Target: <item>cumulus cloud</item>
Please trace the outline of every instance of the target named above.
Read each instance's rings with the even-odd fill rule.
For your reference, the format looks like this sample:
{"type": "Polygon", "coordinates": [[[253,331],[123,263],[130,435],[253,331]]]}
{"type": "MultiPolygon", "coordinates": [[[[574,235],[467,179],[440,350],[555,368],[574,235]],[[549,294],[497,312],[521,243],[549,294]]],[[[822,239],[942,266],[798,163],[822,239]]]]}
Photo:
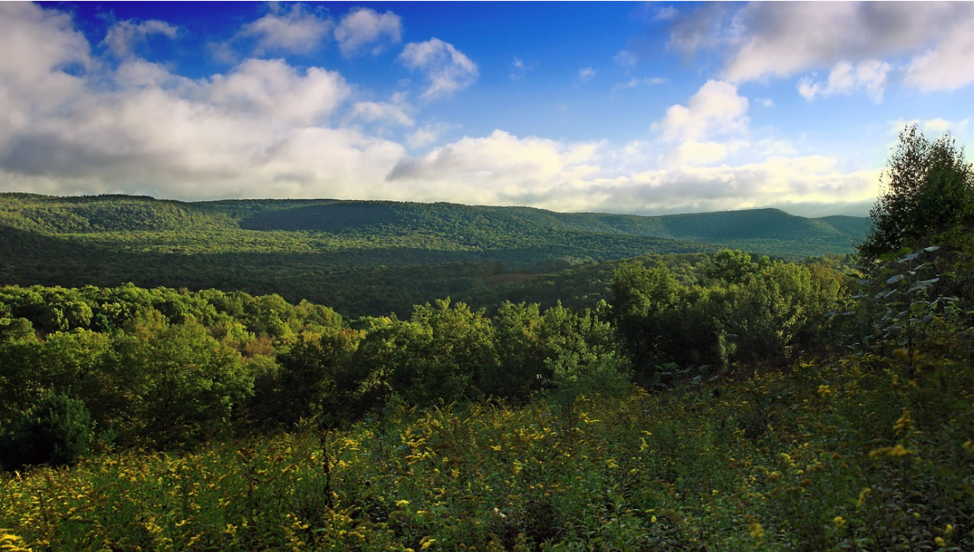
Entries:
{"type": "Polygon", "coordinates": [[[406,137],[406,144],[412,149],[419,149],[427,147],[435,143],[440,140],[441,136],[454,126],[446,123],[433,123],[425,125],[406,137]]]}
{"type": "Polygon", "coordinates": [[[270,53],[285,53],[306,54],[316,50],[327,36],[332,26],[332,22],[327,17],[323,17],[299,3],[292,4],[284,8],[273,2],[270,13],[259,19],[245,25],[235,39],[256,39],[254,51],[258,56],[270,53]]]}
{"type": "Polygon", "coordinates": [[[9,55],[0,57],[0,102],[5,123],[0,125],[0,177],[5,189],[57,194],[123,192],[189,199],[232,197],[363,197],[363,182],[375,184],[370,197],[383,197],[384,177],[404,154],[403,146],[352,129],[336,128],[330,121],[350,97],[351,88],[338,73],[315,67],[300,70],[280,60],[247,59],[225,74],[194,80],[173,74],[163,66],[136,58],[125,59],[114,71],[89,59],[89,45],[65,14],[28,4],[1,4],[0,9],[0,48],[9,55]],[[91,75],[75,68],[93,66],[91,75]]]}
{"type": "Polygon", "coordinates": [[[591,67],[586,67],[579,70],[577,76],[579,81],[583,83],[587,82],[594,78],[597,73],[598,72],[591,67]]]}
{"type": "Polygon", "coordinates": [[[748,120],[747,116],[748,104],[747,98],[738,95],[736,86],[726,82],[711,80],[702,86],[698,92],[690,98],[687,105],[674,105],[667,109],[665,118],[653,124],[651,129],[662,132],[661,140],[668,141],[708,140],[722,136],[734,136],[746,133],[748,120]]]}
{"type": "Polygon", "coordinates": [[[348,57],[353,55],[372,45],[370,51],[374,55],[378,54],[389,44],[398,44],[401,40],[402,27],[400,17],[389,10],[382,14],[368,8],[355,8],[343,17],[335,30],[335,36],[342,54],[348,57]]]}
{"type": "MultiPolygon", "coordinates": [[[[600,211],[642,213],[660,213],[721,210],[761,207],[771,204],[798,210],[810,205],[819,212],[852,201],[865,205],[862,215],[876,194],[877,171],[843,172],[835,159],[821,156],[767,157],[762,161],[737,165],[700,166],[684,165],[636,171],[609,170],[604,164],[611,155],[604,143],[565,143],[533,137],[521,138],[497,130],[489,136],[481,138],[466,137],[417,158],[405,158],[389,173],[390,191],[405,199],[435,196],[446,200],[504,205],[531,205],[562,211],[600,211]]],[[[682,146],[709,150],[714,161],[724,155],[728,144],[685,142],[682,146]]],[[[633,144],[633,155],[643,154],[647,144],[633,144]]]]}
{"type": "Polygon", "coordinates": [[[244,62],[227,75],[215,75],[208,87],[208,99],[215,105],[237,112],[266,117],[304,125],[313,125],[325,118],[349,95],[349,86],[338,73],[315,67],[308,68],[303,76],[282,60],[265,60],[251,59],[244,62]]]}
{"type": "Polygon", "coordinates": [[[362,101],[355,104],[352,110],[351,117],[365,122],[391,124],[410,127],[415,124],[413,119],[408,113],[411,109],[403,92],[395,93],[390,102],[382,102],[362,101]]]}
{"type": "Polygon", "coordinates": [[[171,39],[175,39],[178,33],[177,28],[165,22],[157,20],[152,20],[137,22],[130,20],[115,22],[109,29],[103,42],[114,55],[121,58],[130,55],[136,47],[147,42],[148,36],[155,34],[163,35],[171,39]]]}
{"type": "Polygon", "coordinates": [[[580,180],[598,170],[593,164],[600,145],[595,143],[563,144],[559,142],[535,137],[520,138],[496,129],[491,135],[481,138],[465,137],[458,141],[434,150],[421,158],[403,158],[387,176],[387,181],[406,185],[420,197],[431,192],[448,200],[484,203],[516,204],[530,197],[545,193],[572,180],[580,180]]]}
{"type": "MultiPolygon", "coordinates": [[[[416,120],[402,93],[379,102],[363,96],[338,73],[318,67],[298,68],[281,59],[245,59],[222,74],[190,79],[174,73],[166,66],[128,55],[117,64],[101,64],[91,58],[89,45],[65,14],[31,4],[0,4],[0,66],[0,177],[4,190],[59,194],[125,192],[191,200],[237,197],[321,197],[413,200],[534,206],[565,211],[671,212],[743,208],[768,204],[795,205],[867,200],[875,197],[875,175],[845,170],[835,158],[804,156],[770,144],[747,143],[747,101],[731,82],[709,81],[683,105],[673,105],[654,126],[660,138],[616,149],[603,142],[568,142],[496,131],[486,136],[467,136],[441,143],[449,125],[416,120]],[[387,124],[409,134],[402,145],[360,129],[387,124]],[[737,151],[766,152],[757,162],[730,164],[737,151]]],[[[476,78],[476,65],[451,46],[436,39],[404,49],[402,63],[429,76],[429,97],[458,90],[476,78]]],[[[293,18],[292,8],[276,16],[293,18]]]]}
{"type": "Polygon", "coordinates": [[[690,54],[709,49],[719,49],[727,54],[722,77],[734,83],[769,77],[787,77],[811,70],[832,67],[845,62],[855,67],[873,61],[905,56],[908,60],[906,83],[922,90],[953,90],[974,81],[974,62],[969,54],[974,43],[969,30],[974,22],[974,4],[965,3],[837,2],[754,2],[740,8],[730,5],[708,5],[677,18],[671,31],[669,47],[690,54]]]}
{"type": "Polygon", "coordinates": [[[892,68],[889,64],[876,60],[867,60],[855,66],[847,62],[841,62],[834,67],[825,83],[817,82],[811,77],[804,77],[798,87],[800,94],[809,101],[821,96],[848,95],[861,91],[866,93],[872,100],[878,103],[882,101],[887,79],[887,75],[892,68]]]}
{"type": "Polygon", "coordinates": [[[475,81],[478,75],[478,69],[475,63],[452,45],[436,38],[424,42],[407,44],[399,57],[400,61],[409,68],[423,72],[429,81],[429,86],[423,94],[424,98],[431,99],[448,95],[467,87],[475,81]]]}
{"type": "Polygon", "coordinates": [[[9,117],[17,117],[21,110],[29,111],[31,105],[43,110],[78,95],[84,86],[83,79],[65,70],[73,68],[88,68],[93,64],[89,44],[83,34],[75,30],[70,16],[53,10],[45,10],[33,4],[14,2],[0,4],[0,50],[3,54],[0,58],[0,86],[6,93],[0,95],[0,112],[9,117]]]}
{"type": "Polygon", "coordinates": [[[935,47],[913,58],[907,69],[906,83],[925,92],[934,91],[953,91],[974,82],[974,35],[971,31],[974,16],[960,24],[954,25],[935,47]]]}

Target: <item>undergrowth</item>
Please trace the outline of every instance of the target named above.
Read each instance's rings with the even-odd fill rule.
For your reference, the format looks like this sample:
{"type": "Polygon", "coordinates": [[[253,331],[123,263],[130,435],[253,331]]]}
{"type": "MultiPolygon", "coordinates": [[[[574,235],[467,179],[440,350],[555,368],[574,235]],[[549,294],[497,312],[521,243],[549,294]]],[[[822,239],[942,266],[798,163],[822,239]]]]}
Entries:
{"type": "Polygon", "coordinates": [[[422,408],[393,407],[344,431],[303,430],[237,442],[215,443],[185,454],[128,451],[91,457],[70,468],[44,468],[0,475],[0,550],[950,550],[974,550],[974,382],[970,331],[932,327],[922,347],[881,356],[868,353],[799,361],[783,369],[742,368],[703,384],[689,384],[656,395],[636,388],[624,398],[580,397],[569,405],[535,401],[520,407],[490,402],[422,408]]]}

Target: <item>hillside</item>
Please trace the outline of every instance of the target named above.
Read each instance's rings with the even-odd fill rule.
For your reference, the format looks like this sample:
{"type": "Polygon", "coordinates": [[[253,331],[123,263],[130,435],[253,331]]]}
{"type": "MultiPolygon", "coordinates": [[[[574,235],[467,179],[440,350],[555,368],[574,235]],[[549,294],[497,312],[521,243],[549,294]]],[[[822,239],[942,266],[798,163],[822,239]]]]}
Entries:
{"type": "Polygon", "coordinates": [[[26,194],[0,194],[0,253],[6,261],[0,266],[0,284],[84,286],[115,286],[129,281],[141,286],[236,289],[258,294],[277,293],[292,301],[307,299],[329,304],[347,315],[377,314],[392,311],[408,313],[411,306],[439,297],[467,295],[498,285],[498,277],[512,272],[538,274],[581,264],[655,254],[707,253],[726,247],[788,258],[850,252],[853,241],[864,234],[868,220],[849,217],[801,218],[774,209],[654,217],[590,213],[567,214],[522,207],[479,207],[440,203],[430,204],[377,201],[299,200],[240,200],[181,202],[138,196],[55,197],[26,194]]]}

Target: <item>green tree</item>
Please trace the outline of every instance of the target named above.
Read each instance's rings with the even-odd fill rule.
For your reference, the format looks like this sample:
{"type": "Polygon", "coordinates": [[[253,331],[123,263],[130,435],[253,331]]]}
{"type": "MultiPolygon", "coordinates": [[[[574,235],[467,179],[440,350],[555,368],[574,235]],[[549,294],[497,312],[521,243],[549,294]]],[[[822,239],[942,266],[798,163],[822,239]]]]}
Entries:
{"type": "Polygon", "coordinates": [[[253,377],[244,367],[239,353],[210,336],[203,326],[191,319],[183,324],[169,326],[160,312],[151,309],[133,323],[126,335],[120,335],[117,342],[118,360],[112,380],[117,383],[120,396],[124,398],[125,411],[120,413],[119,436],[135,441],[144,439],[161,446],[180,445],[206,437],[225,428],[230,419],[233,406],[252,393],[253,377]]]}
{"type": "Polygon", "coordinates": [[[46,464],[57,466],[72,464],[89,451],[95,425],[83,402],[64,395],[48,392],[35,403],[15,417],[7,432],[0,426],[0,465],[7,469],[17,469],[24,466],[46,464]]]}
{"type": "Polygon", "coordinates": [[[363,335],[359,330],[346,329],[330,330],[322,334],[301,335],[296,343],[285,353],[277,357],[280,366],[279,385],[275,391],[276,417],[287,424],[295,425],[302,419],[318,418],[320,423],[327,426],[333,426],[352,421],[360,414],[364,380],[368,374],[359,373],[353,359],[363,335]]]}
{"type": "Polygon", "coordinates": [[[496,370],[480,375],[477,386],[486,394],[509,398],[525,399],[533,392],[540,388],[546,369],[544,365],[544,353],[538,332],[542,321],[539,304],[515,303],[504,301],[493,320],[495,343],[499,364],[496,370]]]}
{"type": "Polygon", "coordinates": [[[755,272],[756,265],[751,262],[751,256],[739,250],[723,250],[715,255],[711,264],[706,271],[707,276],[713,278],[720,279],[730,284],[742,284],[749,276],[755,272]]]}
{"type": "Polygon", "coordinates": [[[637,372],[652,371],[660,359],[660,348],[664,345],[665,325],[663,314],[678,307],[683,301],[685,290],[666,266],[649,269],[637,260],[621,263],[616,271],[611,286],[612,292],[611,315],[617,329],[628,348],[637,372]]]}
{"type": "Polygon", "coordinates": [[[944,235],[964,228],[969,229],[974,221],[974,168],[965,159],[963,147],[958,148],[949,133],[932,142],[923,136],[915,124],[903,130],[882,175],[883,190],[871,212],[872,231],[857,247],[860,263],[865,264],[887,253],[895,252],[904,247],[915,248],[932,240],[940,241],[944,235]]]}

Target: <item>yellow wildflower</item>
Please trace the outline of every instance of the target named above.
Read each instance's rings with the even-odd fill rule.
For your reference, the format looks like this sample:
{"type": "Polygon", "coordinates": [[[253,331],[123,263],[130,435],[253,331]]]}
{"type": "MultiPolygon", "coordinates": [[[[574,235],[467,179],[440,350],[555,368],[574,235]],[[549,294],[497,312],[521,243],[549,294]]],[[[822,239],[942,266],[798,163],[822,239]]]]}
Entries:
{"type": "Polygon", "coordinates": [[[818,387],[818,393],[820,397],[825,398],[832,395],[833,392],[830,386],[823,384],[818,387]]]}
{"type": "Polygon", "coordinates": [[[883,447],[874,450],[869,453],[869,457],[877,457],[881,456],[894,457],[905,457],[914,454],[914,451],[907,449],[901,444],[898,444],[893,447],[883,447]]]}
{"type": "Polygon", "coordinates": [[[841,516],[836,516],[833,521],[838,529],[840,529],[844,527],[846,523],[846,520],[841,516]]]}
{"type": "Polygon", "coordinates": [[[897,433],[897,435],[901,435],[914,431],[914,423],[908,410],[905,407],[901,416],[894,425],[894,429],[897,433]]]}
{"type": "Polygon", "coordinates": [[[865,503],[867,496],[872,492],[872,488],[864,488],[860,493],[857,502],[857,508],[861,508],[865,503]]]}
{"type": "Polygon", "coordinates": [[[750,537],[758,540],[762,539],[765,535],[765,531],[759,523],[755,522],[751,522],[749,528],[749,533],[750,537]]]}
{"type": "Polygon", "coordinates": [[[938,536],[934,540],[935,544],[940,547],[945,547],[946,545],[944,539],[938,536]]]}

